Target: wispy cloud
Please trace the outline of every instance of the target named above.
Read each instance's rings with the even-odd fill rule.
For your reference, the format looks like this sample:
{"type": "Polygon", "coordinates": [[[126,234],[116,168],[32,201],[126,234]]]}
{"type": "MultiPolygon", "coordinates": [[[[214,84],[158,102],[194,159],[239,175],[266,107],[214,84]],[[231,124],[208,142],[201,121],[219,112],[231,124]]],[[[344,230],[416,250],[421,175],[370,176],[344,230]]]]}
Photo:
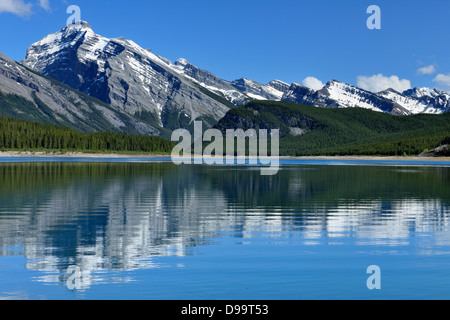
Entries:
{"type": "Polygon", "coordinates": [[[450,93],[450,73],[448,74],[438,74],[433,80],[433,82],[437,83],[440,87],[440,89],[442,89],[450,93]]]}
{"type": "Polygon", "coordinates": [[[47,11],[50,11],[51,10],[50,5],[50,1],[48,0],[39,0],[39,3],[41,7],[42,8],[47,11]]]}
{"type": "Polygon", "coordinates": [[[23,0],[0,0],[0,13],[11,13],[21,17],[28,18],[33,14],[34,14],[33,9],[33,3],[38,2],[38,6],[49,13],[51,11],[50,0],[36,0],[33,2],[26,2],[23,0]]]}
{"type": "Polygon", "coordinates": [[[369,77],[365,76],[361,76],[357,77],[357,85],[361,88],[375,93],[383,91],[391,88],[399,92],[402,92],[411,89],[411,84],[410,80],[405,79],[401,79],[395,75],[388,77],[381,74],[377,74],[379,75],[374,75],[369,77]]]}
{"type": "Polygon", "coordinates": [[[428,65],[430,66],[425,66],[421,68],[418,69],[417,72],[420,75],[431,75],[437,72],[435,65],[428,65]]]}
{"type": "Polygon", "coordinates": [[[0,13],[6,13],[4,12],[11,13],[17,15],[21,17],[27,17],[31,16],[32,12],[32,4],[30,3],[26,3],[22,0],[0,0],[0,13]]]}

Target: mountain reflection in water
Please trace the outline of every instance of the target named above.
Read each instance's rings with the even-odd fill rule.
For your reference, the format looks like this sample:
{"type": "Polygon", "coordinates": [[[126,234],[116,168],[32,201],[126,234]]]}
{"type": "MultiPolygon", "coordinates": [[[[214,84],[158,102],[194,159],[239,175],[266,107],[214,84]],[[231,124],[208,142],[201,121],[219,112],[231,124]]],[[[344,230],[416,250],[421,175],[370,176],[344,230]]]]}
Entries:
{"type": "Polygon", "coordinates": [[[236,238],[249,239],[256,237],[294,237],[301,240],[304,246],[339,245],[339,239],[352,239],[355,246],[407,246],[417,234],[434,233],[434,244],[420,246],[421,254],[431,254],[441,246],[450,246],[449,218],[450,190],[450,168],[337,166],[291,165],[282,167],[277,176],[261,176],[259,170],[249,167],[176,166],[170,163],[17,163],[0,165],[0,256],[23,255],[26,259],[26,269],[41,272],[38,281],[53,283],[66,283],[68,266],[78,266],[83,273],[83,288],[87,289],[97,282],[126,282],[134,280],[122,273],[126,271],[164,267],[154,258],[166,256],[188,256],[194,254],[193,247],[208,246],[212,241],[225,235],[236,238]]]}

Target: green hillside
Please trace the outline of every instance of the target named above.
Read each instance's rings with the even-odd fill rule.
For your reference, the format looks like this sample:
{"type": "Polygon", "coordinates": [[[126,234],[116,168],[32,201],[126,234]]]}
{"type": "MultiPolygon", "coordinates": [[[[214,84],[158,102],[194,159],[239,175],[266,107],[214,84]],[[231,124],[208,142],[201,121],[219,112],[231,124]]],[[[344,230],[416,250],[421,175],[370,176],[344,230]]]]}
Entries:
{"type": "Polygon", "coordinates": [[[232,129],[280,129],[281,138],[280,145],[280,154],[286,156],[337,155],[417,155],[426,150],[434,149],[444,143],[445,139],[450,137],[450,114],[436,115],[395,116],[359,108],[337,109],[325,109],[285,102],[272,102],[254,101],[242,107],[232,109],[215,127],[221,130],[232,129]],[[297,134],[303,130],[302,136],[297,134]]]}

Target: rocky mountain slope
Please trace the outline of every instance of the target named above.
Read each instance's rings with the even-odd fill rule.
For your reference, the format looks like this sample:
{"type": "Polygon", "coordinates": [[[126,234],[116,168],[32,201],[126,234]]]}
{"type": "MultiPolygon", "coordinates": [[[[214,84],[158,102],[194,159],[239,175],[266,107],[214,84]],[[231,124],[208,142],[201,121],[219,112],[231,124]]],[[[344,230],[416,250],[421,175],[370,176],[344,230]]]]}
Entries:
{"type": "Polygon", "coordinates": [[[67,126],[84,132],[103,131],[123,132],[148,135],[160,135],[160,129],[146,122],[112,108],[105,103],[73,89],[53,79],[45,77],[19,64],[0,53],[0,116],[67,126]]]}
{"type": "Polygon", "coordinates": [[[371,92],[334,80],[327,83],[323,89],[316,91],[296,83],[292,84],[287,93],[284,94],[281,100],[319,107],[338,108],[347,108],[356,107],[397,115],[408,115],[425,113],[428,114],[439,114],[450,111],[450,95],[435,89],[421,88],[416,88],[400,93],[392,89],[377,93],[371,92]]]}
{"type": "Polygon", "coordinates": [[[213,124],[225,115],[230,108],[213,93],[199,90],[199,86],[188,78],[183,76],[179,70],[165,59],[154,54],[149,50],[145,50],[130,40],[124,38],[110,39],[95,34],[88,23],[81,22],[69,26],[54,34],[48,36],[29,47],[26,58],[22,63],[28,67],[47,76],[51,77],[100,100],[108,104],[114,109],[130,116],[150,122],[156,127],[160,127],[170,130],[189,126],[193,119],[201,119],[207,123],[213,124]]]}

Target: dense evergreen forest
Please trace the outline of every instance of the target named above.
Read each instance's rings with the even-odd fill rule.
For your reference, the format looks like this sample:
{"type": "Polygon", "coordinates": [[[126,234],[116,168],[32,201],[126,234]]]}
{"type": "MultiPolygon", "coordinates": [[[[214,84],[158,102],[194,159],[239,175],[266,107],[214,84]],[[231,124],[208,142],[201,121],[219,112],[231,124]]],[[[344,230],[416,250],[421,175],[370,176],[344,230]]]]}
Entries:
{"type": "Polygon", "coordinates": [[[99,152],[98,151],[160,153],[169,154],[174,146],[174,143],[158,137],[153,137],[125,134],[105,132],[101,132],[88,134],[80,133],[72,129],[64,127],[52,125],[0,117],[0,150],[41,150],[99,152]]]}
{"type": "Polygon", "coordinates": [[[227,128],[256,129],[280,129],[280,154],[285,156],[358,155],[413,156],[448,143],[450,139],[450,113],[439,115],[432,115],[422,114],[411,116],[396,116],[360,108],[334,109],[320,108],[286,102],[254,101],[242,107],[232,109],[215,127],[224,132],[227,128]]]}

